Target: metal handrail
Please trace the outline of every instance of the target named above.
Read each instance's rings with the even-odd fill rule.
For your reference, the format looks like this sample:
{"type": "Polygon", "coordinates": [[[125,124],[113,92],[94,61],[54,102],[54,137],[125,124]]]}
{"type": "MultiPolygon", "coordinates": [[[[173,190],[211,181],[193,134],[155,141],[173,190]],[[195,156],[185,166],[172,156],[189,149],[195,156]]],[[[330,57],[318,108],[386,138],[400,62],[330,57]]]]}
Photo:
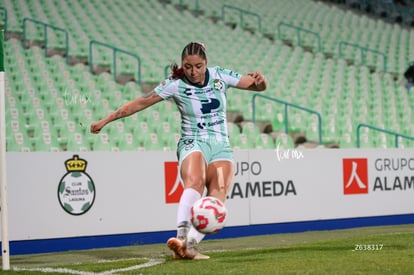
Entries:
{"type": "Polygon", "coordinates": [[[243,28],[244,16],[245,15],[247,15],[252,16],[257,18],[258,30],[260,33],[261,31],[261,18],[259,14],[246,10],[236,7],[224,4],[222,7],[222,21],[225,22],[225,11],[231,9],[231,10],[235,10],[239,13],[240,23],[240,24],[243,28]]]}
{"type": "Polygon", "coordinates": [[[116,62],[117,58],[117,54],[118,52],[132,57],[136,59],[137,61],[137,78],[136,82],[141,85],[141,61],[140,57],[136,54],[130,52],[105,43],[94,40],[89,41],[89,60],[90,72],[93,73],[93,47],[96,43],[97,46],[107,47],[106,48],[112,49],[113,55],[113,73],[115,81],[116,81],[117,73],[117,66],[116,62]]]}
{"type": "Polygon", "coordinates": [[[322,119],[320,113],[318,112],[302,106],[292,103],[276,98],[261,94],[257,93],[252,96],[252,112],[253,116],[252,119],[253,123],[256,123],[256,110],[255,101],[256,97],[259,97],[279,103],[284,105],[285,125],[285,133],[289,133],[288,126],[288,107],[290,107],[304,111],[313,114],[311,115],[316,115],[318,119],[318,126],[319,144],[322,144],[322,119]]]}
{"type": "Polygon", "coordinates": [[[286,27],[291,28],[296,30],[296,36],[298,41],[298,45],[301,46],[302,46],[301,32],[306,33],[307,33],[312,35],[316,37],[318,44],[318,52],[321,52],[322,48],[321,45],[321,41],[320,34],[316,32],[306,29],[301,27],[295,26],[291,24],[283,22],[279,22],[278,27],[277,25],[278,33],[278,39],[281,40],[282,40],[282,36],[281,31],[282,27],[286,27]]]}
{"type": "MultiPolygon", "coordinates": [[[[202,9],[200,9],[200,5],[199,0],[194,0],[194,11],[198,12],[202,9]]],[[[180,7],[184,6],[183,0],[179,0],[179,6],[182,6],[180,7]]]]}
{"type": "Polygon", "coordinates": [[[46,23],[35,19],[29,18],[24,18],[23,21],[23,37],[22,44],[23,42],[23,47],[26,48],[27,37],[26,36],[26,26],[28,22],[31,22],[35,24],[42,25],[44,29],[44,37],[45,53],[45,57],[47,57],[48,45],[48,29],[51,29],[56,31],[63,32],[65,35],[65,43],[66,59],[66,63],[69,64],[69,38],[68,31],[65,29],[46,23]]]}
{"type": "Polygon", "coordinates": [[[387,72],[387,56],[383,52],[365,47],[363,47],[359,45],[347,42],[348,41],[340,41],[338,46],[339,50],[339,57],[340,59],[343,55],[342,50],[343,46],[348,46],[359,49],[361,54],[361,63],[364,64],[365,64],[365,58],[366,52],[370,52],[374,54],[379,55],[383,57],[383,72],[387,72]]]}
{"type": "Polygon", "coordinates": [[[356,144],[357,148],[360,148],[360,129],[364,127],[370,129],[381,132],[391,135],[394,135],[395,141],[394,139],[394,144],[397,149],[399,146],[398,138],[400,137],[403,138],[407,139],[412,140],[414,141],[414,137],[413,136],[409,136],[404,134],[389,130],[381,128],[363,123],[359,123],[357,127],[357,135],[356,144]]]}

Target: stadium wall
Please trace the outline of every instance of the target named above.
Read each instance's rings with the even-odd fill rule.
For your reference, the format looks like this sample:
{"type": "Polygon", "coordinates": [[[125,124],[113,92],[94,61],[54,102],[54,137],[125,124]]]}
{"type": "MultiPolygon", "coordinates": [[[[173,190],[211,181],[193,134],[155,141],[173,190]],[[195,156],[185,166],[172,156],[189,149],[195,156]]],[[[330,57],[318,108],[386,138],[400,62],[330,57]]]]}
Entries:
{"type": "MultiPolygon", "coordinates": [[[[178,166],[174,152],[151,152],[111,152],[7,153],[9,209],[10,251],[12,255],[154,243],[162,243],[175,233],[177,203],[183,188],[178,175],[178,166]]],[[[301,149],[289,150],[278,149],[274,150],[235,150],[236,168],[234,183],[228,195],[227,206],[229,213],[226,229],[207,238],[224,238],[266,234],[338,229],[364,226],[414,223],[414,149],[301,149]]]]}

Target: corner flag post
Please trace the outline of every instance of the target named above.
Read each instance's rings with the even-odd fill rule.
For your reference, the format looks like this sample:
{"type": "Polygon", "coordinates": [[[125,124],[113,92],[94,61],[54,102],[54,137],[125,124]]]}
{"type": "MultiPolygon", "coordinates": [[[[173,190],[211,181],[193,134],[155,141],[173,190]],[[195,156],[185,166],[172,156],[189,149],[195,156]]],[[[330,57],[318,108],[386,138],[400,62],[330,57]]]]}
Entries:
{"type": "Polygon", "coordinates": [[[5,87],[4,52],[3,42],[4,40],[4,30],[1,30],[0,33],[0,197],[1,229],[2,262],[2,266],[3,270],[10,270],[9,242],[8,227],[9,226],[8,219],[8,199],[7,186],[6,163],[6,129],[5,125],[6,121],[5,116],[5,87]]]}

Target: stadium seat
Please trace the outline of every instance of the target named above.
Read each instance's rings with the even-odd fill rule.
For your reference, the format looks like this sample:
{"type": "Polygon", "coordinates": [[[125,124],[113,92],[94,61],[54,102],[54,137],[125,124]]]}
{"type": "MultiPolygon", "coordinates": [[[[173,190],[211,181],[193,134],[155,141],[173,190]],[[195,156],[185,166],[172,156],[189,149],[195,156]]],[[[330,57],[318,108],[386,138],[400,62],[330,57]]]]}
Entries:
{"type": "Polygon", "coordinates": [[[279,133],[276,137],[275,143],[276,147],[286,149],[291,149],[295,148],[295,144],[293,139],[290,135],[283,133],[279,133]]]}
{"type": "Polygon", "coordinates": [[[260,134],[261,133],[260,128],[254,123],[249,121],[242,124],[241,133],[243,133],[250,136],[256,136],[260,134]]]}
{"type": "Polygon", "coordinates": [[[91,151],[91,144],[84,138],[82,133],[74,132],[69,136],[67,137],[67,141],[62,141],[64,147],[66,147],[64,151],[83,152],[91,151]]]}
{"type": "Polygon", "coordinates": [[[229,135],[238,134],[240,133],[240,128],[236,123],[232,122],[227,122],[227,126],[229,134],[229,135]]]}
{"type": "Polygon", "coordinates": [[[140,140],[144,150],[163,150],[164,146],[163,142],[160,139],[157,133],[152,132],[142,136],[137,136],[138,140],[140,140]]]}
{"type": "Polygon", "coordinates": [[[87,140],[90,140],[91,146],[93,151],[109,151],[116,152],[121,151],[121,150],[118,144],[118,140],[115,138],[110,137],[108,133],[98,133],[100,134],[90,136],[87,140]]]}
{"type": "Polygon", "coordinates": [[[6,120],[7,124],[7,127],[6,127],[8,135],[14,132],[20,132],[25,130],[25,123],[18,120],[12,119],[8,119],[6,120]]]}
{"type": "Polygon", "coordinates": [[[45,132],[41,134],[41,136],[34,139],[34,143],[33,146],[35,151],[54,152],[60,152],[61,150],[59,142],[57,140],[56,136],[53,136],[51,133],[45,132]]]}
{"type": "Polygon", "coordinates": [[[280,131],[284,131],[285,129],[285,119],[282,113],[277,113],[273,115],[275,116],[274,117],[272,121],[272,128],[274,132],[280,131]]]}
{"type": "Polygon", "coordinates": [[[249,149],[254,148],[254,144],[252,140],[245,134],[243,133],[239,133],[241,134],[234,133],[234,134],[229,136],[232,147],[236,149],[249,149]]]}
{"type": "MultiPolygon", "coordinates": [[[[196,18],[188,11],[179,12],[173,6],[155,1],[137,1],[121,0],[103,5],[93,1],[58,2],[44,1],[40,6],[38,2],[5,0],[4,5],[9,11],[9,30],[21,33],[21,22],[24,17],[39,19],[69,30],[69,55],[80,57],[88,57],[88,41],[93,38],[137,53],[142,58],[142,80],[156,83],[163,80],[165,65],[179,60],[179,53],[182,48],[182,41],[192,41],[195,37],[182,26],[199,25],[209,52],[209,64],[226,66],[244,74],[253,69],[262,69],[270,84],[265,94],[313,109],[321,113],[324,121],[329,119],[329,125],[323,124],[324,139],[343,137],[348,133],[353,136],[357,123],[368,122],[413,135],[414,130],[405,126],[414,120],[411,110],[414,106],[412,95],[398,85],[392,74],[382,72],[381,57],[367,55],[368,63],[378,70],[372,74],[368,66],[359,66],[360,53],[348,47],[344,49],[345,57],[338,59],[338,41],[347,41],[381,51],[387,55],[388,71],[401,75],[407,66],[407,60],[413,60],[411,31],[396,24],[392,25],[321,2],[307,1],[274,1],[258,0],[257,5],[241,1],[235,1],[239,7],[253,10],[260,14],[264,28],[276,30],[278,23],[285,22],[314,31],[321,36],[322,53],[308,53],[294,41],[295,31],[289,30],[283,33],[284,39],[291,40],[294,46],[290,47],[276,37],[274,41],[269,41],[257,34],[252,35],[239,26],[233,30],[226,27],[223,22],[212,23],[202,16],[196,18]],[[348,58],[354,59],[355,66],[347,66],[348,58]],[[261,43],[251,44],[252,36],[261,43]],[[333,58],[325,59],[325,53],[331,54],[333,58]],[[139,28],[130,28],[131,24],[139,25],[139,28]],[[145,23],[152,21],[151,27],[145,23]],[[166,38],[165,32],[172,34],[166,38]],[[182,32],[174,31],[184,28],[182,32]]],[[[50,120],[49,129],[52,134],[62,128],[64,120],[79,122],[82,108],[93,109],[93,119],[98,119],[117,108],[124,102],[142,95],[141,87],[133,81],[124,86],[115,83],[112,74],[90,75],[88,65],[79,64],[72,66],[67,65],[65,58],[57,55],[45,59],[43,48],[37,46],[26,50],[22,48],[21,41],[12,38],[5,42],[8,94],[7,102],[13,122],[7,124],[8,130],[25,132],[33,128],[33,118],[42,113],[35,110],[42,109],[46,120],[50,120]],[[75,89],[81,95],[90,94],[94,100],[88,104],[72,104],[71,98],[64,97],[75,95],[75,89]]],[[[169,122],[172,133],[179,132],[179,116],[174,103],[167,101],[139,114],[150,123],[159,120],[169,122]]],[[[231,89],[227,94],[229,111],[242,112],[244,119],[252,118],[251,94],[231,89]]],[[[283,111],[280,105],[260,102],[256,111],[256,118],[271,120],[274,131],[284,131],[283,111]]],[[[315,139],[315,125],[304,116],[289,112],[289,131],[303,130],[315,139]]],[[[112,66],[111,57],[106,50],[96,49],[96,62],[112,66]]],[[[222,8],[224,1],[213,1],[207,5],[199,3],[207,15],[222,8]]],[[[135,117],[124,120],[126,131],[132,133],[140,128],[135,117]]],[[[123,65],[128,64],[131,71],[135,63],[122,56],[118,61],[124,71],[123,65]]],[[[308,46],[314,47],[314,39],[304,35],[302,42],[308,46]]],[[[39,39],[39,34],[32,25],[28,30],[31,38],[39,39]]],[[[61,42],[55,34],[49,34],[53,44],[61,48],[61,42]]],[[[256,23],[245,17],[246,22],[252,26],[256,23]]],[[[380,143],[373,137],[374,146],[380,143]]],[[[106,129],[115,130],[115,125],[106,129]]],[[[91,122],[89,115],[86,124],[91,122]]]]}
{"type": "Polygon", "coordinates": [[[141,145],[138,141],[138,139],[135,139],[132,133],[125,132],[125,133],[119,135],[118,142],[118,146],[121,152],[122,151],[137,151],[141,146],[141,145]]]}
{"type": "Polygon", "coordinates": [[[255,140],[255,148],[258,149],[275,149],[275,143],[273,139],[269,134],[262,133],[258,135],[255,140]]]}

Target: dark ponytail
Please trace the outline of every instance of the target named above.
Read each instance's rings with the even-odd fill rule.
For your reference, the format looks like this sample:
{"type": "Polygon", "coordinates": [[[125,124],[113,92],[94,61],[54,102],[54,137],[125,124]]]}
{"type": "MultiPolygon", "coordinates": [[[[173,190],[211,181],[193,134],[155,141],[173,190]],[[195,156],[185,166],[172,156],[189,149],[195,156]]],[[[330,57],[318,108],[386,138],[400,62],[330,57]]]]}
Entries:
{"type": "Polygon", "coordinates": [[[174,79],[182,79],[184,76],[184,71],[182,67],[180,67],[175,63],[174,62],[171,66],[171,72],[172,70],[171,78],[174,79]]]}

